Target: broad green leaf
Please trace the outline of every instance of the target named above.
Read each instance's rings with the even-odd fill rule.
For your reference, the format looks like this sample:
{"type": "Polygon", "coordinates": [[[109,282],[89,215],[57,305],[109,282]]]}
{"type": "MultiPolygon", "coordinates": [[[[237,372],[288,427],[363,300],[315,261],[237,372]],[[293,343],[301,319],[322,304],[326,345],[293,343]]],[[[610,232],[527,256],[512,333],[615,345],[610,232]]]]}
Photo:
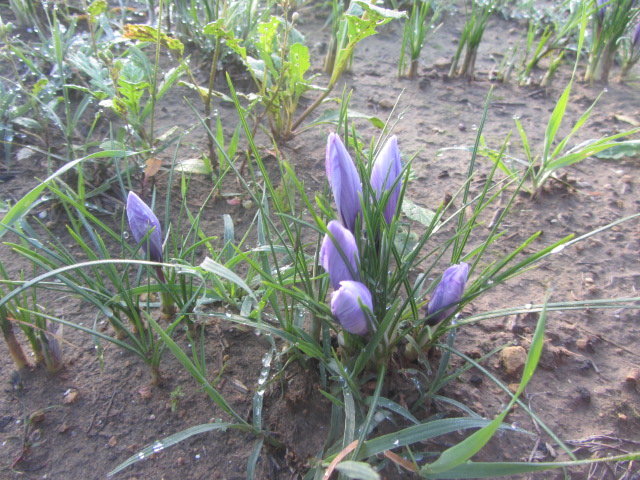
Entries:
{"type": "Polygon", "coordinates": [[[435,212],[429,209],[417,205],[409,199],[405,197],[403,200],[402,209],[403,213],[410,219],[418,222],[425,226],[430,226],[436,214],[435,212]]]}
{"type": "Polygon", "coordinates": [[[380,480],[380,476],[368,463],[352,461],[343,461],[336,466],[336,470],[351,479],[360,480],[380,480]]]}
{"type": "Polygon", "coordinates": [[[164,46],[172,50],[177,50],[181,56],[184,50],[184,46],[181,41],[168,36],[167,34],[160,32],[155,28],[148,25],[136,24],[126,24],[124,27],[123,38],[133,39],[144,42],[151,42],[155,43],[159,41],[164,46]]]}
{"type": "Polygon", "coordinates": [[[225,41],[226,45],[236,53],[245,61],[247,60],[246,48],[240,45],[241,39],[237,39],[232,33],[224,29],[224,18],[219,18],[219,19],[206,25],[203,29],[204,34],[214,35],[225,41]]]}
{"type": "MultiPolygon", "coordinates": [[[[328,124],[338,124],[340,120],[341,110],[339,109],[329,109],[324,111],[323,111],[321,115],[309,125],[306,128],[313,125],[328,124]]],[[[363,119],[368,121],[377,128],[384,129],[385,124],[382,120],[375,116],[353,110],[347,109],[349,120],[358,119],[363,119]]]]}
{"type": "Polygon", "coordinates": [[[640,157],[640,140],[631,140],[629,141],[620,142],[604,151],[593,154],[594,157],[601,159],[620,160],[618,159],[633,157],[640,157]]]}
{"type": "Polygon", "coordinates": [[[213,171],[211,164],[203,157],[197,157],[183,160],[176,164],[175,169],[176,171],[181,172],[193,174],[210,175],[213,171]]]}
{"type": "Polygon", "coordinates": [[[100,15],[106,11],[108,5],[106,0],[94,0],[88,7],[87,11],[91,17],[96,17],[100,15]]]}

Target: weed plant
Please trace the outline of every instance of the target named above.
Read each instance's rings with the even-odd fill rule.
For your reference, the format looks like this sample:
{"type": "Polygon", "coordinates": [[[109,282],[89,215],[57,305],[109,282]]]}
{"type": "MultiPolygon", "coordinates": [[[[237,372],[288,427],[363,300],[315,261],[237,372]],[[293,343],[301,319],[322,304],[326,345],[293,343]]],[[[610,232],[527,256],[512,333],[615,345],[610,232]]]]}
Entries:
{"type": "Polygon", "coordinates": [[[592,16],[592,23],[590,35],[588,67],[585,76],[585,80],[607,83],[625,32],[634,30],[636,21],[640,14],[640,7],[632,0],[621,0],[619,1],[603,1],[593,2],[594,6],[592,16]]]}
{"type": "Polygon", "coordinates": [[[435,32],[438,27],[436,25],[439,19],[443,7],[442,3],[437,4],[430,0],[414,0],[410,16],[405,22],[401,47],[400,58],[398,66],[398,77],[405,75],[410,78],[416,76],[421,52],[427,37],[435,32]],[[410,57],[407,62],[406,56],[410,57]]]}
{"type": "Polygon", "coordinates": [[[453,58],[449,73],[449,76],[460,76],[473,78],[478,49],[489,18],[493,11],[494,7],[493,1],[483,2],[476,0],[471,0],[465,24],[462,31],[457,50],[453,58]],[[463,50],[463,48],[465,53],[462,64],[458,67],[463,50]]]}

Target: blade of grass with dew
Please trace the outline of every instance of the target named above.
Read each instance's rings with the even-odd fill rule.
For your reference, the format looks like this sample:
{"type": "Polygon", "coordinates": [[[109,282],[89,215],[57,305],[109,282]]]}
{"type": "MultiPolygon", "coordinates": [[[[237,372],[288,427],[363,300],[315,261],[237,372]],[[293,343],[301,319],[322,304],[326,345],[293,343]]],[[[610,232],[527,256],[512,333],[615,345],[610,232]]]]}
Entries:
{"type": "Polygon", "coordinates": [[[193,436],[212,431],[225,431],[229,428],[236,428],[240,427],[236,424],[222,422],[203,424],[189,428],[181,432],[172,435],[154,443],[129,458],[107,474],[108,477],[111,477],[133,464],[178,443],[183,441],[193,436]]]}

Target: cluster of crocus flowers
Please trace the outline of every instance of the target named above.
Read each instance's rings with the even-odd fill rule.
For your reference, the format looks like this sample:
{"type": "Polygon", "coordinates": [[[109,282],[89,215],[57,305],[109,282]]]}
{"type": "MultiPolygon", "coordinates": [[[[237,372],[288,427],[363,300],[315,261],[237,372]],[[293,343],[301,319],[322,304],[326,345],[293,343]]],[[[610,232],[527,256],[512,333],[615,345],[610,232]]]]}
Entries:
{"type": "MultiPolygon", "coordinates": [[[[154,262],[163,263],[162,231],[159,221],[151,209],[142,201],[138,195],[133,192],[129,192],[126,207],[128,221],[130,229],[135,241],[139,243],[148,235],[147,239],[142,245],[143,251],[148,254],[149,259],[154,262]]],[[[163,282],[165,281],[163,271],[159,265],[156,269],[159,279],[163,282]]]]}
{"type": "MultiPolygon", "coordinates": [[[[356,226],[362,211],[363,192],[362,183],[356,167],[346,148],[338,135],[334,133],[329,135],[326,152],[326,172],[341,221],[331,221],[327,227],[328,231],[321,246],[320,263],[328,273],[334,290],[331,300],[331,312],[346,331],[359,335],[366,335],[369,331],[369,316],[373,309],[372,295],[366,285],[360,282],[360,275],[358,270],[359,254],[355,237],[356,226]]],[[[370,184],[379,202],[388,191],[382,215],[387,223],[391,224],[396,212],[401,190],[400,176],[402,171],[402,165],[396,137],[392,136],[386,143],[374,161],[371,172],[370,184]]]]}

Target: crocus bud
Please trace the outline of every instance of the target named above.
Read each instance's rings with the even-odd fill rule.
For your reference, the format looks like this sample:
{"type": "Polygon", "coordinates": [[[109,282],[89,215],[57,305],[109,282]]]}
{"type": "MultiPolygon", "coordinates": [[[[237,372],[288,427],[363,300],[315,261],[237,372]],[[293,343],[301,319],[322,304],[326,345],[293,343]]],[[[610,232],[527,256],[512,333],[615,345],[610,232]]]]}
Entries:
{"type": "Polygon", "coordinates": [[[632,41],[634,48],[639,48],[640,46],[640,22],[639,20],[635,28],[633,36],[632,41]]]}
{"type": "Polygon", "coordinates": [[[356,220],[361,211],[360,197],[362,193],[362,188],[359,176],[356,168],[351,158],[344,145],[337,134],[331,133],[329,136],[326,151],[326,172],[334,197],[337,209],[342,220],[343,225],[353,233],[355,230],[356,220]]]}
{"type": "Polygon", "coordinates": [[[357,264],[359,260],[358,250],[354,236],[350,231],[341,225],[338,221],[332,220],[327,227],[333,238],[328,234],[326,234],[321,247],[319,259],[322,266],[329,274],[330,279],[334,289],[338,289],[342,280],[358,280],[358,273],[357,264]]]}
{"type": "Polygon", "coordinates": [[[340,288],[333,293],[331,299],[331,311],[345,330],[352,334],[361,335],[365,335],[369,332],[368,317],[366,311],[362,309],[360,305],[366,306],[371,312],[373,308],[372,298],[371,294],[365,285],[359,282],[353,281],[341,281],[340,288]]]}
{"type": "Polygon", "coordinates": [[[433,314],[439,311],[435,316],[429,319],[428,324],[433,325],[443,320],[452,314],[455,310],[464,292],[469,270],[469,265],[463,262],[449,267],[444,273],[441,281],[436,288],[428,305],[428,314],[433,314]]]}
{"type": "Polygon", "coordinates": [[[379,200],[384,192],[393,189],[384,208],[383,214],[386,222],[390,224],[396,211],[398,201],[401,189],[401,183],[394,184],[401,173],[402,167],[396,136],[392,136],[387,142],[374,161],[371,173],[371,186],[376,192],[379,200]]]}
{"type": "Polygon", "coordinates": [[[129,226],[134,239],[138,243],[153,229],[146,242],[142,244],[143,251],[147,252],[147,245],[149,249],[148,253],[151,261],[158,262],[163,262],[162,236],[160,224],[157,218],[150,208],[133,192],[129,192],[127,203],[127,214],[129,226]]]}

